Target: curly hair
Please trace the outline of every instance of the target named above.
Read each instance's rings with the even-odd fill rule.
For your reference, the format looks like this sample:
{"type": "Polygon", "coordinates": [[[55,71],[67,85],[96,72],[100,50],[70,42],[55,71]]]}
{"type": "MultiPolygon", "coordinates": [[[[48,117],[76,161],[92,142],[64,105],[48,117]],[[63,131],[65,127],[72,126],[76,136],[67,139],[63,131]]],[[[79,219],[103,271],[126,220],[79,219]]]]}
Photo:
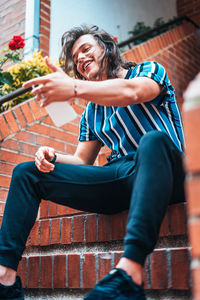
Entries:
{"type": "Polygon", "coordinates": [[[103,50],[103,53],[101,61],[99,76],[101,76],[105,70],[105,65],[106,67],[107,78],[109,79],[118,77],[118,72],[120,68],[128,69],[137,65],[135,62],[130,62],[122,60],[121,54],[117,45],[113,39],[111,35],[104,31],[99,29],[98,26],[91,26],[81,25],[83,26],[72,28],[71,30],[67,31],[63,34],[61,42],[62,42],[62,51],[59,58],[61,64],[64,65],[64,71],[69,75],[73,69],[75,77],[81,79],[85,79],[77,70],[76,64],[73,62],[72,53],[72,49],[75,42],[83,35],[89,34],[93,36],[103,50]]]}

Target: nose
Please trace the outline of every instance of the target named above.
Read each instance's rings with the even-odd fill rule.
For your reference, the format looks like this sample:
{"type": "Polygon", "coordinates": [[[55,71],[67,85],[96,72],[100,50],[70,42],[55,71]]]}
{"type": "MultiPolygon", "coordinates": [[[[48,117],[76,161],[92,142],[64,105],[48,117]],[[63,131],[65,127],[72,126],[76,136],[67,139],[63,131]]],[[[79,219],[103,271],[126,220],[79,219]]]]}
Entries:
{"type": "Polygon", "coordinates": [[[79,52],[77,60],[78,60],[78,62],[82,61],[85,57],[85,54],[81,52],[79,52]]]}

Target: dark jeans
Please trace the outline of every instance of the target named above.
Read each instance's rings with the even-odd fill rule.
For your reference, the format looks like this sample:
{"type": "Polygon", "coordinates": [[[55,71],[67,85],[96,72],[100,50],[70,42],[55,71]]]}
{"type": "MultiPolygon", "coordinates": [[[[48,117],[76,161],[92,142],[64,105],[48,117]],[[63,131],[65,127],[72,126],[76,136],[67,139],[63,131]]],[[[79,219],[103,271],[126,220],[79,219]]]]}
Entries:
{"type": "Polygon", "coordinates": [[[146,257],[154,248],[157,241],[161,223],[167,208],[168,204],[184,201],[184,173],[181,154],[171,140],[165,133],[154,131],[143,135],[136,155],[129,155],[112,161],[102,167],[85,165],[70,165],[57,163],[53,172],[43,173],[38,170],[33,162],[22,163],[16,166],[14,170],[6,204],[0,235],[0,264],[16,270],[25,246],[27,238],[35,221],[41,199],[46,199],[84,211],[108,214],[118,213],[129,208],[129,214],[125,239],[125,247],[123,256],[131,259],[143,265],[146,257]]]}

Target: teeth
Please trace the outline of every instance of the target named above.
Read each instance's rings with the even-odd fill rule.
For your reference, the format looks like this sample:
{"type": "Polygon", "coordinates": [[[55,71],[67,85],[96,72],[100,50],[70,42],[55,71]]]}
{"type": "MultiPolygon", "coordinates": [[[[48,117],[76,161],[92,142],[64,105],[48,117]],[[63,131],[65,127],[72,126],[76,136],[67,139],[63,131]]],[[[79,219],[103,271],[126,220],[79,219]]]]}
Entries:
{"type": "Polygon", "coordinates": [[[89,63],[86,63],[83,67],[84,71],[87,67],[91,62],[87,62],[89,63]]]}

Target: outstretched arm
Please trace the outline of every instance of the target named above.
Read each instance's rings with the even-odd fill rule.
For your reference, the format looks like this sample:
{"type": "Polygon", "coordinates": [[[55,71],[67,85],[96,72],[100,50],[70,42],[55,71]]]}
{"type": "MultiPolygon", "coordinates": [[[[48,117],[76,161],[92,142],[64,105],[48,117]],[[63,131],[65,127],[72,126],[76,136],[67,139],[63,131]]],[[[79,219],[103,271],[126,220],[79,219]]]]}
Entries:
{"type": "Polygon", "coordinates": [[[40,85],[33,90],[33,94],[37,96],[37,100],[41,100],[42,97],[45,97],[44,106],[54,101],[64,101],[69,100],[74,97],[79,97],[101,105],[112,106],[127,106],[127,105],[140,103],[152,100],[160,94],[161,90],[160,85],[151,78],[139,77],[128,80],[119,78],[100,81],[86,81],[74,79],[65,74],[62,70],[53,64],[46,58],[46,63],[53,73],[47,75],[39,78],[33,79],[23,85],[25,88],[34,85],[40,85]]]}

